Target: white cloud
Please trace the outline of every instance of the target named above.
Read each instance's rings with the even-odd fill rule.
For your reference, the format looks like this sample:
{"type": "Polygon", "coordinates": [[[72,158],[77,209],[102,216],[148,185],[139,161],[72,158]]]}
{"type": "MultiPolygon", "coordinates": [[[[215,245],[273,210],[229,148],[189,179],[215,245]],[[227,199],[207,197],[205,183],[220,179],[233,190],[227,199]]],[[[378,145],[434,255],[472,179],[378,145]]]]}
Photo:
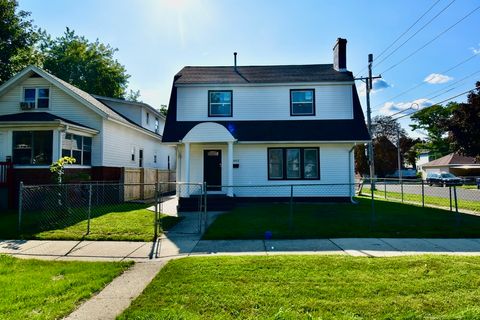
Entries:
{"type": "Polygon", "coordinates": [[[470,48],[472,51],[474,55],[480,54],[480,44],[479,42],[479,47],[477,48],[472,47],[470,48]]]}
{"type": "MultiPolygon", "coordinates": [[[[417,99],[413,101],[407,102],[386,102],[379,111],[380,114],[387,115],[391,115],[398,112],[412,108],[415,110],[420,109],[431,106],[433,103],[429,100],[425,98],[420,98],[422,99],[417,99]]],[[[406,113],[402,113],[404,114],[408,114],[408,112],[406,113]]]]}
{"type": "MultiPolygon", "coordinates": [[[[373,82],[373,87],[370,94],[374,94],[387,88],[394,87],[383,79],[374,79],[373,82]]],[[[363,97],[366,96],[366,85],[364,82],[360,82],[362,83],[358,86],[358,90],[359,96],[363,97]]]]}
{"type": "Polygon", "coordinates": [[[444,75],[436,73],[432,73],[425,78],[424,81],[425,82],[432,84],[441,84],[446,83],[454,79],[451,77],[444,75]]]}

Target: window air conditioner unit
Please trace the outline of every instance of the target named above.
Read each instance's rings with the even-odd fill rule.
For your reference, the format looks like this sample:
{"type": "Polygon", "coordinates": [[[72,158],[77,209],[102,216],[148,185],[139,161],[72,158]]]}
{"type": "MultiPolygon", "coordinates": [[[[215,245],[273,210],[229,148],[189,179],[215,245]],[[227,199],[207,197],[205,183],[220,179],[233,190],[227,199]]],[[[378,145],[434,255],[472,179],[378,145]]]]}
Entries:
{"type": "Polygon", "coordinates": [[[31,110],[35,108],[35,102],[20,102],[20,106],[21,110],[31,110]]]}

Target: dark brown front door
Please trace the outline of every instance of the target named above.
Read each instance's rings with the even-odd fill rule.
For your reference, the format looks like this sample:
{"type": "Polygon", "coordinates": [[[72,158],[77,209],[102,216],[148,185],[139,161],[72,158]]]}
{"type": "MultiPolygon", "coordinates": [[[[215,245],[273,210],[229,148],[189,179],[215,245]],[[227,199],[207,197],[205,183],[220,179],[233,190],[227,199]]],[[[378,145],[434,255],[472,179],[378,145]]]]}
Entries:
{"type": "Polygon", "coordinates": [[[214,191],[220,191],[221,189],[220,184],[221,186],[221,150],[204,150],[204,180],[207,184],[207,190],[214,191]],[[210,187],[215,186],[217,187],[210,187]]]}

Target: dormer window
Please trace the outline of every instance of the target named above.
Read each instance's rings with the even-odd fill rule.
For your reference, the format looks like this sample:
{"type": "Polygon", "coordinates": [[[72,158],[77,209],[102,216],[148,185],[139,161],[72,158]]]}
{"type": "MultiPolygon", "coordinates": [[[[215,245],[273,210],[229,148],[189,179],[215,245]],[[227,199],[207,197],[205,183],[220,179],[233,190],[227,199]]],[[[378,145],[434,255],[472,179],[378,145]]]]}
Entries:
{"type": "Polygon", "coordinates": [[[315,89],[291,89],[290,92],[291,116],[308,116],[315,115],[315,89]]]}
{"type": "Polygon", "coordinates": [[[24,91],[23,102],[27,103],[30,108],[43,109],[49,108],[49,89],[47,88],[24,88],[24,91]]]}
{"type": "Polygon", "coordinates": [[[225,90],[223,91],[208,91],[209,96],[208,117],[232,117],[232,90],[225,90]]]}

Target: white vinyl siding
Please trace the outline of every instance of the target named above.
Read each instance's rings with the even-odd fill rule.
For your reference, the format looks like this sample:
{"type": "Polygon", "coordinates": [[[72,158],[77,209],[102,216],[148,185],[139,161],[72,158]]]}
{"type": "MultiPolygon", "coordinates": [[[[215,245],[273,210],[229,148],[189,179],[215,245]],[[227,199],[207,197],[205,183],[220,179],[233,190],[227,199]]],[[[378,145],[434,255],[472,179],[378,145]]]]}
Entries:
{"type": "Polygon", "coordinates": [[[344,119],[353,119],[352,84],[341,85],[332,85],[300,86],[296,85],[248,86],[230,86],[226,87],[204,86],[177,87],[177,121],[213,121],[208,115],[208,90],[232,90],[233,112],[233,117],[215,117],[214,120],[292,120],[344,119]],[[315,116],[290,116],[290,89],[315,89],[315,116]]]}
{"type": "MultiPolygon", "coordinates": [[[[234,195],[251,197],[262,196],[289,196],[290,192],[289,185],[294,184],[308,185],[315,184],[346,184],[340,186],[298,187],[295,194],[299,196],[338,196],[347,197],[351,195],[347,183],[353,183],[353,174],[350,178],[348,170],[349,162],[353,163],[349,156],[349,151],[353,146],[349,144],[286,144],[234,144],[234,163],[238,163],[239,167],[233,169],[233,185],[242,186],[252,186],[244,188],[234,188],[234,195]],[[319,148],[320,161],[320,180],[268,180],[268,148],[280,148],[319,148]],[[285,187],[260,187],[272,185],[285,185],[285,187]]],[[[222,151],[222,184],[227,186],[227,144],[192,144],[190,152],[190,182],[203,182],[203,150],[213,149],[222,151]]],[[[179,148],[181,163],[180,175],[177,177],[178,181],[185,181],[184,145],[179,148]]]]}

